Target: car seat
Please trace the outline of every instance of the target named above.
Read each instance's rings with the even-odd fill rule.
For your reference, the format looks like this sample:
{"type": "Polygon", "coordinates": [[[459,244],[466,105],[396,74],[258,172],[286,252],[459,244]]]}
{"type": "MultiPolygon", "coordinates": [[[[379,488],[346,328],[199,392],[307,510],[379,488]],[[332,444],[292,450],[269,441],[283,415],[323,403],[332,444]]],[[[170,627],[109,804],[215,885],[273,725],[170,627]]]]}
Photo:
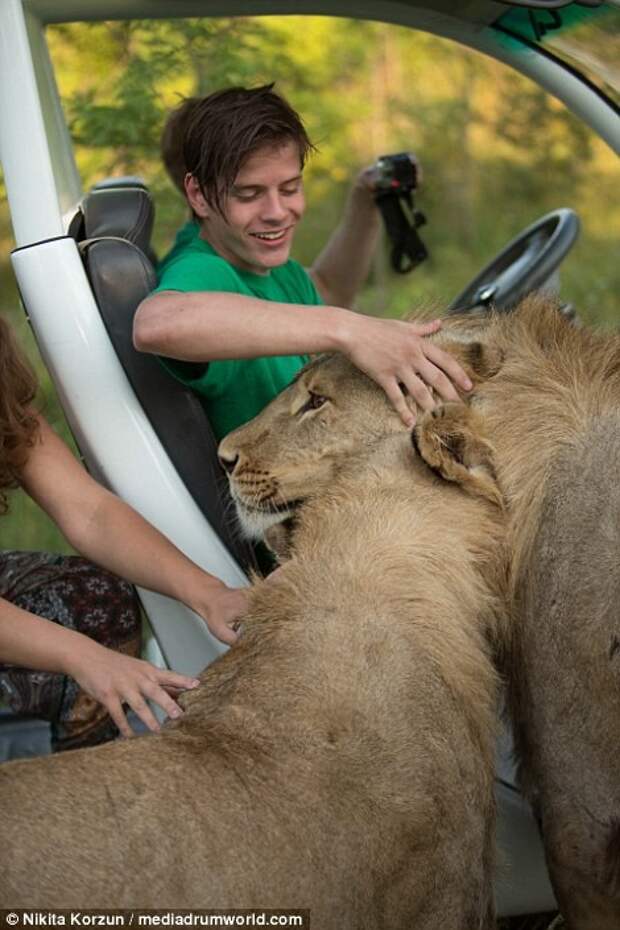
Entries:
{"type": "Polygon", "coordinates": [[[157,284],[150,241],[154,220],[154,206],[148,190],[137,178],[101,181],[85,197],[69,228],[69,234],[77,241],[92,290],[103,321],[120,362],[135,393],[169,457],[185,485],[213,529],[242,568],[256,568],[255,555],[250,545],[237,534],[226,479],[217,460],[217,443],[205,411],[195,394],[167,373],[155,357],[137,352],[132,344],[133,319],[138,305],[157,284]]]}

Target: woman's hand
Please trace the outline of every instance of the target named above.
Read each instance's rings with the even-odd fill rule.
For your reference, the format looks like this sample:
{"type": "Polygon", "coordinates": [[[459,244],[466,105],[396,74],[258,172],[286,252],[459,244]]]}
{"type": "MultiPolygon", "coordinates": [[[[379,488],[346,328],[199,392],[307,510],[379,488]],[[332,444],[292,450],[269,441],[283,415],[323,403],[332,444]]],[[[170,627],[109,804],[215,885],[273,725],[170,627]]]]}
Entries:
{"type": "Polygon", "coordinates": [[[204,619],[210,631],[217,639],[226,644],[231,645],[238,639],[237,631],[240,620],[248,608],[248,595],[249,589],[233,589],[220,582],[214,583],[211,577],[209,581],[192,601],[187,601],[188,605],[204,619]]]}
{"type": "Polygon", "coordinates": [[[118,653],[85,638],[79,649],[73,651],[66,670],[86,693],[104,706],[124,738],[134,735],[125,715],[123,705],[128,705],[152,732],[160,731],[160,725],[148,705],[147,700],[154,701],[170,718],[177,719],[182,713],[182,709],[171,696],[198,686],[198,680],[169,670],[160,669],[145,661],[118,653]]]}
{"type": "Polygon", "coordinates": [[[235,641],[234,622],[246,610],[246,596],[244,592],[231,589],[190,560],[165,537],[123,501],[96,483],[75,459],[65,445],[44,420],[40,419],[41,441],[33,449],[22,476],[22,485],[53,519],[76,550],[93,562],[137,585],[175,599],[195,610],[205,621],[214,635],[224,643],[230,644],[235,641]]]}

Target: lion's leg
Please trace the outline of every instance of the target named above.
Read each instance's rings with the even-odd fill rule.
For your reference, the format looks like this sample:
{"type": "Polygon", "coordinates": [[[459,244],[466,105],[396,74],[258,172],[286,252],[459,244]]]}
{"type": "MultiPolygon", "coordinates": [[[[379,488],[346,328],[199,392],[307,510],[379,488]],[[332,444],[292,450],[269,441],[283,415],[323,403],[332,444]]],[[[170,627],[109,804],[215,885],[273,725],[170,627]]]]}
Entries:
{"type": "Polygon", "coordinates": [[[614,421],[595,424],[582,444],[557,461],[547,491],[538,531],[530,550],[529,563],[517,587],[517,603],[521,608],[515,627],[515,649],[509,665],[516,739],[526,786],[537,799],[550,876],[569,930],[618,930],[620,926],[620,613],[620,437],[614,421]]]}
{"type": "Polygon", "coordinates": [[[543,803],[542,828],[549,869],[560,908],[568,930],[617,930],[620,926],[620,888],[618,883],[620,859],[618,848],[620,830],[618,824],[605,819],[599,820],[596,813],[579,807],[579,798],[565,797],[566,806],[561,806],[547,799],[543,803]]]}

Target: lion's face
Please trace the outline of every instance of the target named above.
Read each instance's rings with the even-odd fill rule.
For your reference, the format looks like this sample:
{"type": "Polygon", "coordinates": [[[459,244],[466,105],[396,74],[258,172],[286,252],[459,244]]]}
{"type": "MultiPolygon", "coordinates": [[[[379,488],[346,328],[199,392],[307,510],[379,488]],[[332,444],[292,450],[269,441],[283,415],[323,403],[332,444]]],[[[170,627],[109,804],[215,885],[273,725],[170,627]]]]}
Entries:
{"type": "Polygon", "coordinates": [[[260,538],[268,528],[291,517],[299,504],[325,489],[348,457],[366,450],[382,436],[406,429],[380,389],[342,356],[323,356],[306,366],[295,381],[277,397],[257,418],[226,436],[219,446],[220,459],[228,472],[231,490],[244,531],[251,537],[260,538]]]}

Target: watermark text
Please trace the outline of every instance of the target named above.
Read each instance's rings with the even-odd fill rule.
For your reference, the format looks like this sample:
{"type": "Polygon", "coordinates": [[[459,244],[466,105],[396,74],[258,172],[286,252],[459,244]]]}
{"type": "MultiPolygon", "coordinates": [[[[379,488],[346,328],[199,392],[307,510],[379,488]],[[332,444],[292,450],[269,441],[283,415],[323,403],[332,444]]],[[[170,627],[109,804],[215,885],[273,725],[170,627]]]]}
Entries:
{"type": "Polygon", "coordinates": [[[206,910],[115,910],[81,910],[15,909],[13,910],[0,910],[0,928],[6,927],[10,930],[25,930],[25,928],[70,927],[94,928],[98,927],[147,928],[203,927],[212,928],[278,928],[286,930],[310,930],[310,911],[305,909],[295,910],[275,909],[253,910],[246,909],[206,910]]]}

